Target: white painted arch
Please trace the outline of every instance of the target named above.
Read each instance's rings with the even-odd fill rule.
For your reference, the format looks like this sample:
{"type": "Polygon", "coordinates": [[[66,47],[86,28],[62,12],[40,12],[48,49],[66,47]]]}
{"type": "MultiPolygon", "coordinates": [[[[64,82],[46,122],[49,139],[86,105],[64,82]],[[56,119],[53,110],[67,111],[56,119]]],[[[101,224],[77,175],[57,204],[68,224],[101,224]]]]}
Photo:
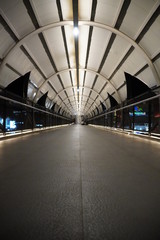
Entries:
{"type": "MultiPolygon", "coordinates": [[[[107,30],[123,38],[129,42],[145,59],[151,70],[156,81],[159,86],[160,84],[160,78],[155,67],[150,58],[144,49],[137,44],[133,39],[124,33],[108,25],[96,22],[88,21],[79,21],[79,26],[91,26],[96,27],[107,30]]],[[[73,21],[61,21],[59,22],[58,22],[46,25],[30,33],[23,38],[14,46],[13,46],[4,58],[0,67],[0,73],[10,57],[13,52],[22,45],[29,39],[33,36],[52,28],[64,26],[73,26],[73,21]]]]}
{"type": "MultiPolygon", "coordinates": [[[[40,87],[39,87],[37,92],[34,98],[34,102],[36,101],[38,93],[39,93],[43,86],[53,78],[53,77],[64,73],[67,72],[71,71],[71,72],[76,70],[76,68],[67,68],[69,69],[65,69],[53,74],[54,75],[52,75],[42,83],[40,87]]],[[[118,99],[118,100],[121,104],[122,101],[118,92],[114,86],[106,77],[99,73],[96,72],[96,71],[86,68],[88,69],[79,68],[80,71],[83,71],[92,73],[96,75],[97,75],[103,79],[104,79],[104,81],[111,85],[116,93],[117,93],[118,99]]]]}

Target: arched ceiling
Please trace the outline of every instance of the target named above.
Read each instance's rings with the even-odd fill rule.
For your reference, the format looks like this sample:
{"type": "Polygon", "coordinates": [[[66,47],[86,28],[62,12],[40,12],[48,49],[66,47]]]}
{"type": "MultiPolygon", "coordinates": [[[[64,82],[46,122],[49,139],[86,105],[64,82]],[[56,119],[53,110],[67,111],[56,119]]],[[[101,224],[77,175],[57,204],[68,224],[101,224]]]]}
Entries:
{"type": "Polygon", "coordinates": [[[120,103],[126,99],[126,88],[124,72],[127,72],[137,77],[147,84],[151,88],[160,85],[160,0],[47,0],[0,0],[0,31],[1,35],[0,42],[0,86],[5,87],[14,80],[27,72],[31,71],[30,80],[28,91],[28,98],[36,102],[38,98],[48,91],[47,107],[51,107],[56,102],[66,112],[72,115],[79,114],[89,115],[97,108],[101,109],[100,100],[108,107],[110,107],[106,92],[110,94],[120,103]],[[76,27],[79,31],[78,35],[73,34],[76,27]]]}

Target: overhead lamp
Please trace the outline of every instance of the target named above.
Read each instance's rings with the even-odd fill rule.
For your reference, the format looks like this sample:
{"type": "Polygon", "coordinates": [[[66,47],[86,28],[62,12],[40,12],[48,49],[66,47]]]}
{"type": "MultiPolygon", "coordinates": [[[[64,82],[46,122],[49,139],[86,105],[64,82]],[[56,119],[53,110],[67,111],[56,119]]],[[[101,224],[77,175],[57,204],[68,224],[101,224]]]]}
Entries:
{"type": "Polygon", "coordinates": [[[77,92],[79,92],[79,88],[77,88],[77,92]]]}
{"type": "Polygon", "coordinates": [[[78,27],[74,27],[73,32],[74,36],[77,37],[78,37],[79,33],[79,31],[78,27]]]}

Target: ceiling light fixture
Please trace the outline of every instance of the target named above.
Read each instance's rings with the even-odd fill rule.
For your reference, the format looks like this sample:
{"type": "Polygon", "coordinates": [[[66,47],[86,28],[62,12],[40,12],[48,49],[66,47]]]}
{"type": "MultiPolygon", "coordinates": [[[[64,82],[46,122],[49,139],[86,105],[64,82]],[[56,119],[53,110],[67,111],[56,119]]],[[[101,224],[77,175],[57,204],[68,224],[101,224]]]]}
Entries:
{"type": "Polygon", "coordinates": [[[79,33],[79,31],[78,27],[74,27],[73,32],[74,36],[77,37],[78,37],[79,33]]]}

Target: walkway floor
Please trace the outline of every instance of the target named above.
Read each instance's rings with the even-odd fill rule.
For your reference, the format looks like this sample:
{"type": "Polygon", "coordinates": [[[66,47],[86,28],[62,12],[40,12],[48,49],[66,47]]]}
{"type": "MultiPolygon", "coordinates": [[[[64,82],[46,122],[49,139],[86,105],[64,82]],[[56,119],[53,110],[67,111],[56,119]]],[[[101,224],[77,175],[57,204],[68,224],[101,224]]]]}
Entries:
{"type": "Polygon", "coordinates": [[[19,239],[24,240],[141,240],[160,240],[160,144],[154,143],[115,133],[111,133],[85,126],[76,125],[52,131],[13,139],[0,142],[0,239],[5,240],[15,240],[19,239]]]}

